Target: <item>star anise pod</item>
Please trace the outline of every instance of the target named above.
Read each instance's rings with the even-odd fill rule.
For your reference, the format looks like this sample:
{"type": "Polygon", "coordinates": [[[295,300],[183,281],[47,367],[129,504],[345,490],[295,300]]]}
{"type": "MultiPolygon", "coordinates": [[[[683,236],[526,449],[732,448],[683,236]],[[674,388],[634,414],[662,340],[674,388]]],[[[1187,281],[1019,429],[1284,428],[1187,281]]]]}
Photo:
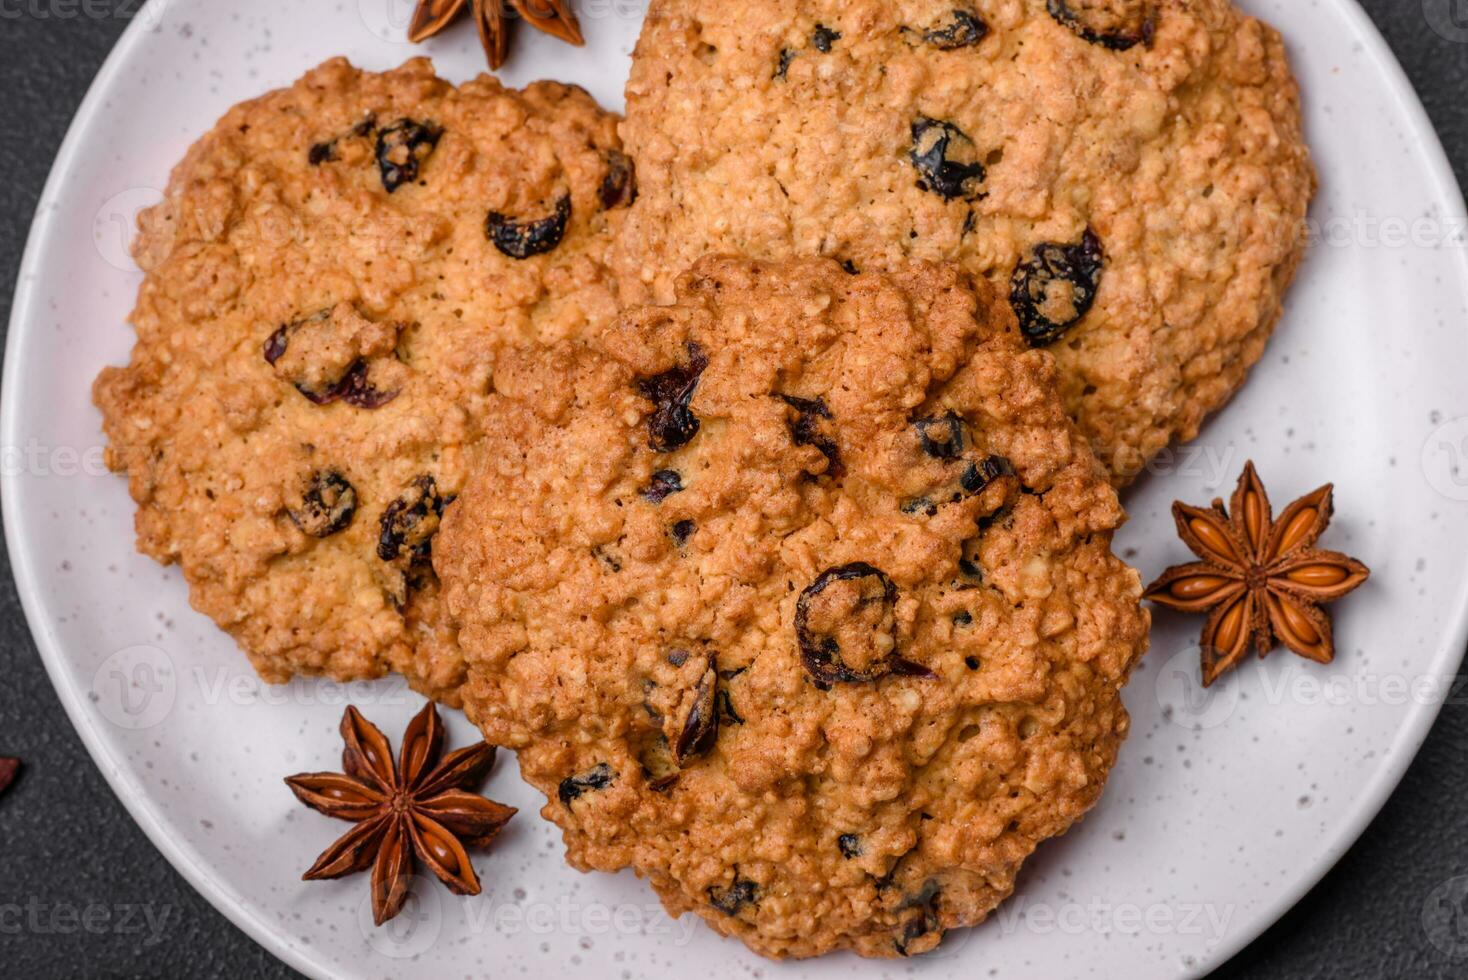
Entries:
{"type": "Polygon", "coordinates": [[[517,810],[465,790],[482,782],[494,762],[495,748],[483,742],[454,751],[441,761],[445,731],[432,702],[411,721],[404,735],[396,768],[387,738],[350,705],[341,720],[344,773],[302,773],[284,780],[303,803],[327,815],[357,824],[322,854],[303,876],[304,881],[335,878],[372,868],[371,886],[374,920],[379,926],[402,909],[414,870],[414,854],[455,894],[478,895],[481,888],[465,847],[489,845],[517,810]]]}
{"type": "Polygon", "coordinates": [[[1342,597],[1366,581],[1370,573],[1366,565],[1341,553],[1313,548],[1334,513],[1330,483],[1290,504],[1276,522],[1269,499],[1251,461],[1245,467],[1227,510],[1218,498],[1208,510],[1176,502],[1172,508],[1180,537],[1202,561],[1171,568],[1147,589],[1144,597],[1176,611],[1208,614],[1201,637],[1203,681],[1205,688],[1244,659],[1252,643],[1262,659],[1281,643],[1302,657],[1324,664],[1334,659],[1331,619],[1320,605],[1342,597]]]}
{"type": "Polygon", "coordinates": [[[507,3],[533,27],[578,47],[584,44],[578,21],[567,0],[420,0],[409,26],[408,37],[411,42],[417,43],[432,37],[457,18],[467,7],[471,9],[491,69],[498,69],[505,62],[508,46],[507,3]]]}

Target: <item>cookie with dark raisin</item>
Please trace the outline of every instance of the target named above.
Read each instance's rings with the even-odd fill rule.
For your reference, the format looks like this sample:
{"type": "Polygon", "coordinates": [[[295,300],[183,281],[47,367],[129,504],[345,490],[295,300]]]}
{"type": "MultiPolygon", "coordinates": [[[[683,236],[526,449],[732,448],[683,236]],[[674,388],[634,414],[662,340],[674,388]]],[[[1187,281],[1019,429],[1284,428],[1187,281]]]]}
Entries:
{"type": "Polygon", "coordinates": [[[623,135],[638,165],[639,195],[621,228],[613,261],[625,301],[669,301],[677,273],[704,254],[735,254],[767,259],[819,254],[872,272],[915,260],[954,261],[1006,294],[1029,342],[1054,353],[1067,406],[1120,487],[1171,441],[1193,439],[1205,417],[1225,403],[1263,352],[1306,244],[1302,230],[1316,182],[1302,134],[1299,94],[1278,32],[1221,0],[752,0],[653,0],[634,58],[623,135]]]}
{"type": "Polygon", "coordinates": [[[432,554],[469,665],[463,703],[488,740],[516,750],[522,774],[547,796],[543,814],[563,828],[570,862],[580,869],[633,869],[650,880],[673,915],[689,911],[769,957],[809,956],[844,947],[873,957],[915,955],[935,947],[947,930],[981,921],[1009,892],[1021,862],[1040,841],[1063,832],[1096,801],[1128,724],[1118,694],[1146,643],[1139,579],[1109,549],[1123,514],[1105,472],[1062,408],[1052,354],[1026,344],[1004,293],[951,267],[918,265],[896,273],[854,273],[834,261],[708,258],[679,280],[673,305],[629,309],[595,345],[569,343],[501,361],[480,466],[443,520],[432,554]]]}
{"type": "Polygon", "coordinates": [[[195,606],[231,633],[270,682],[315,672],[346,681],[399,670],[424,691],[452,701],[463,671],[431,564],[432,538],[466,475],[468,454],[479,439],[501,348],[601,332],[616,313],[606,262],[610,222],[625,212],[635,193],[635,172],[615,133],[616,121],[579,89],[547,82],[514,92],[486,76],[454,88],[420,59],[385,74],[364,73],[337,59],[314,70],[293,86],[236,107],[194,146],[175,172],[164,202],[143,214],[135,252],[145,272],[133,318],[138,340],[129,366],[105,370],[94,387],[110,443],[108,463],[131,479],[140,549],[162,562],[181,564],[195,606]]]}

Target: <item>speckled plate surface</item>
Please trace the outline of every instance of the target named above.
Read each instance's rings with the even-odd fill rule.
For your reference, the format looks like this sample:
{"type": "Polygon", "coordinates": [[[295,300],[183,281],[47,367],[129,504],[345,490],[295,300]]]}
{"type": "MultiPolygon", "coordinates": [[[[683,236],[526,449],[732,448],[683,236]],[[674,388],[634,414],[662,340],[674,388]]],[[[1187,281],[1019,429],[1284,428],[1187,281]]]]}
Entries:
{"type": "MultiPolygon", "coordinates": [[[[226,915],[281,958],[312,976],[579,975],[620,978],[699,975],[1009,977],[1195,977],[1222,962],[1286,911],[1353,842],[1403,774],[1447,692],[1468,632],[1468,473],[1458,457],[1468,451],[1468,254],[1462,198],[1417,100],[1376,32],[1351,0],[1248,0],[1244,5],[1283,29],[1303,83],[1310,136],[1324,183],[1311,223],[1316,238],[1278,335],[1247,386],[1194,444],[1167,457],[1126,498],[1133,516],[1120,545],[1147,578],[1187,556],[1170,527],[1169,502],[1226,496],[1243,461],[1253,457],[1279,506],[1328,479],[1337,482],[1337,516],[1324,544],[1362,557],[1376,572],[1369,585],[1336,608],[1339,660],[1325,669],[1282,654],[1247,666],[1206,694],[1197,687],[1196,619],[1159,614],[1151,653],[1127,694],[1135,729],[1104,800],[1082,826],[1037,854],[1015,897],[981,928],[953,934],[937,953],[913,962],[862,963],[844,955],[802,964],[767,964],[690,919],[668,920],[646,886],[630,876],[579,876],[560,863],[560,842],[505,759],[489,792],[525,811],[492,853],[476,859],[486,891],[466,900],[429,886],[389,928],[372,929],[365,879],[303,884],[297,875],[344,827],[298,807],[280,777],[336,765],[341,704],[354,702],[394,736],[421,703],[400,684],[261,686],[228,639],[189,609],[181,577],[132,553],[131,506],[122,481],[103,472],[99,423],[87,392],[100,366],[124,361],[133,339],[124,321],[141,277],[125,252],[135,212],[158,199],[170,167],[231,103],[288,82],[330,54],[383,70],[416,52],[401,42],[411,0],[259,0],[247,5],[191,0],[150,0],[98,77],[64,144],[39,208],[18,286],[5,367],[0,440],[5,527],[20,589],[38,645],[71,718],[123,802],[169,860],[226,915]]],[[[617,108],[644,0],[580,0],[589,46],[580,52],[522,31],[506,79],[516,85],[542,76],[580,83],[617,108]]],[[[482,63],[467,22],[425,47],[447,76],[464,79],[482,63]]],[[[457,716],[450,724],[457,745],[473,736],[457,716]]]]}

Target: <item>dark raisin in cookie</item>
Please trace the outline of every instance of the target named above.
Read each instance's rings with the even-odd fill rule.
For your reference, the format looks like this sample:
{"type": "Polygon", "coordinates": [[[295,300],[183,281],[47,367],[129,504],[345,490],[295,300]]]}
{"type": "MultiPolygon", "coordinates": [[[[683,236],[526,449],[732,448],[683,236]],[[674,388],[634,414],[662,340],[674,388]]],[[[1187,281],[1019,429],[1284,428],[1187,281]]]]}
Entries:
{"type": "Polygon", "coordinates": [[[704,254],[731,254],[766,259],[824,255],[866,272],[900,268],[914,260],[954,262],[1009,295],[1029,343],[1047,347],[1058,362],[1060,395],[1120,487],[1172,441],[1194,438],[1206,416],[1225,403],[1263,352],[1308,239],[1302,231],[1316,182],[1302,132],[1299,94],[1278,32],[1221,0],[749,0],[651,0],[627,89],[626,151],[637,160],[639,196],[620,224],[613,262],[625,302],[669,302],[675,276],[704,254]]]}
{"type": "Polygon", "coordinates": [[[127,474],[136,503],[139,548],[162,563],[180,563],[195,606],[232,634],[267,680],[280,683],[301,672],[354,680],[399,670],[421,690],[452,701],[464,670],[431,566],[431,540],[443,508],[462,484],[492,391],[495,366],[505,346],[600,332],[615,315],[615,297],[605,265],[609,220],[629,204],[635,180],[609,116],[579,89],[547,82],[514,92],[486,76],[455,89],[420,58],[384,75],[358,71],[342,60],[327,62],[291,87],[233,108],[176,169],[164,202],[142,214],[136,252],[145,274],[132,319],[138,338],[129,366],[105,370],[94,387],[110,443],[108,465],[127,474]],[[506,224],[495,242],[485,235],[485,214],[519,215],[550,201],[554,228],[506,224]]]}
{"type": "Polygon", "coordinates": [[[888,958],[931,950],[947,930],[981,921],[1009,893],[1022,860],[1042,840],[1063,832],[1096,801],[1129,723],[1118,694],[1146,643],[1139,579],[1109,549],[1122,512],[1105,472],[1064,412],[1051,353],[1024,344],[1005,296],[947,266],[853,275],[832,260],[761,262],[715,257],[679,280],[674,305],[629,309],[595,347],[571,342],[503,363],[481,469],[445,514],[432,553],[470,667],[464,706],[490,741],[516,750],[523,775],[546,795],[545,816],[562,827],[572,865],[609,871],[630,867],[653,883],[672,915],[690,911],[767,956],[809,956],[840,948],[888,958]]]}

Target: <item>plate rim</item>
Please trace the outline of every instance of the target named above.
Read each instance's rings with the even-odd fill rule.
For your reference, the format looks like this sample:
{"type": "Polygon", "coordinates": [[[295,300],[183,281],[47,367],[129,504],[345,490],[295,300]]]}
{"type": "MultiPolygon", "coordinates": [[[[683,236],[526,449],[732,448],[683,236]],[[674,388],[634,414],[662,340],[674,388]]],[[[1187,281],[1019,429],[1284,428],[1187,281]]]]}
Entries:
{"type": "MultiPolygon", "coordinates": [[[[21,474],[0,469],[0,515],[13,578],[27,625],[45,670],[71,724],[109,787],[137,826],[180,876],[218,912],[273,956],[313,980],[328,980],[332,974],[293,943],[288,935],[260,919],[196,851],[177,841],[152,801],[114,756],[82,702],[82,693],[67,682],[60,645],[45,619],[34,555],[24,539],[16,497],[21,474]]],[[[17,393],[18,365],[29,341],[23,329],[38,301],[31,283],[37,277],[40,258],[55,230],[55,209],[48,207],[82,148],[82,134],[105,107],[107,95],[130,58],[153,30],[146,16],[133,19],[104,60],[72,118],[55,156],[35,209],[15,283],[0,380],[0,444],[17,445],[20,406],[17,393]]]]}
{"type": "MultiPolygon", "coordinates": [[[[170,836],[168,823],[110,748],[82,702],[82,692],[68,683],[61,646],[45,619],[35,557],[26,541],[15,497],[23,475],[0,471],[0,513],[14,581],[31,637],[61,704],[91,758],[128,814],[172,867],[217,911],[272,955],[308,977],[323,978],[334,974],[286,933],[255,913],[197,852],[170,836]]],[[[123,67],[152,31],[146,18],[137,18],[126,28],[92,80],[67,129],[37,203],[16,279],[0,381],[0,444],[17,444],[20,400],[16,393],[20,360],[29,343],[22,325],[31,320],[38,300],[30,283],[37,278],[40,259],[56,229],[55,209],[49,206],[82,149],[82,135],[101,110],[123,67]]],[[[1333,869],[1376,818],[1416,758],[1441,709],[1441,702],[1415,703],[1342,821],[1333,828],[1325,857],[1273,895],[1247,927],[1227,936],[1179,975],[1200,978],[1230,960],[1280,920],[1333,869]]],[[[1385,38],[1357,0],[1331,0],[1369,59],[1381,66],[1390,81],[1391,94],[1422,153],[1446,218],[1468,227],[1468,206],[1441,140],[1417,92],[1385,38]]],[[[1428,672],[1441,678],[1457,672],[1468,653],[1468,578],[1465,574],[1428,672]]],[[[1457,251],[1460,285],[1468,286],[1468,250],[1457,251]]]]}

